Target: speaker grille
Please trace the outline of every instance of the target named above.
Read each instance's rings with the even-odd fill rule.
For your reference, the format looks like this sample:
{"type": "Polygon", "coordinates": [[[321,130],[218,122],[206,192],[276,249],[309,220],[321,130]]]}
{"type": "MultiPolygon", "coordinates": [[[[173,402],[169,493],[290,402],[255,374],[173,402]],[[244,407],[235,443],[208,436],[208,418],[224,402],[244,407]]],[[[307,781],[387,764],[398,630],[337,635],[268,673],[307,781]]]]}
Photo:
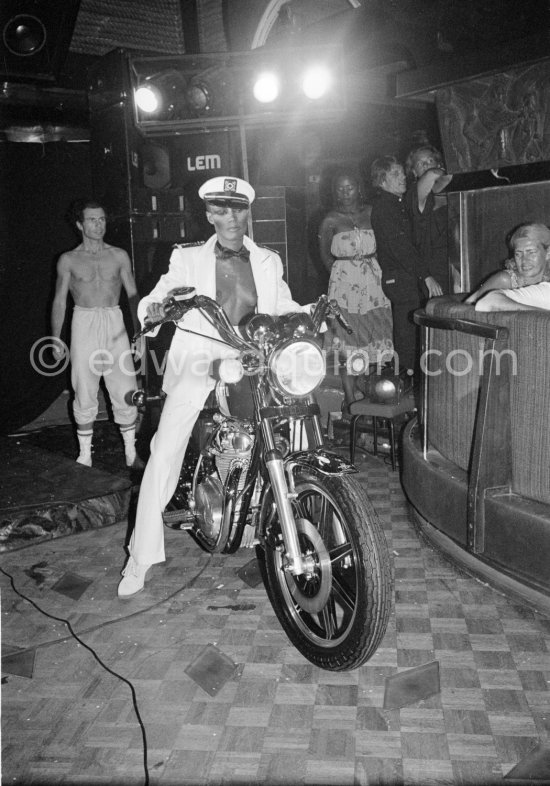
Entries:
{"type": "Polygon", "coordinates": [[[65,62],[81,0],[1,0],[0,5],[0,74],[8,80],[45,80],[54,81],[58,76],[65,62]]]}
{"type": "Polygon", "coordinates": [[[81,5],[71,44],[71,52],[82,54],[103,55],[115,48],[119,47],[147,52],[174,54],[185,54],[180,0],[131,0],[81,0],[81,5]]]}

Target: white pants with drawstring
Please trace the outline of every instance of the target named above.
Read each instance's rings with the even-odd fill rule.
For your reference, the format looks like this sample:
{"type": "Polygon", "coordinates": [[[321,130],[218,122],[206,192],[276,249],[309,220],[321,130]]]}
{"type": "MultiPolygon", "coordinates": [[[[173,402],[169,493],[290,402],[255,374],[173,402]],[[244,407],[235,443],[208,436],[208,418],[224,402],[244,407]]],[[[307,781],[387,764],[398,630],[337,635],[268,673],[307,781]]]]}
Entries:
{"type": "Polygon", "coordinates": [[[95,422],[98,411],[98,397],[100,381],[103,376],[113,409],[114,420],[118,425],[127,426],[135,423],[137,416],[137,408],[130,403],[131,393],[137,389],[136,376],[130,345],[120,306],[86,308],[75,305],[71,326],[71,344],[70,348],[71,368],[71,380],[75,395],[72,408],[77,426],[95,422]]]}

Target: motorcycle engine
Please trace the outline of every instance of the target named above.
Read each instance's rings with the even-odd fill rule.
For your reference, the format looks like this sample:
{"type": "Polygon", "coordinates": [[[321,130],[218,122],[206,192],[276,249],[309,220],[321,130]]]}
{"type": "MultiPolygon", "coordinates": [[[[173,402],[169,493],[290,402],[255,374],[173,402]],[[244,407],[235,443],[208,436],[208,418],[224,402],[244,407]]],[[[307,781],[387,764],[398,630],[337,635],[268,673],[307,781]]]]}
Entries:
{"type": "MultiPolygon", "coordinates": [[[[222,523],[222,516],[226,481],[234,469],[241,468],[238,484],[237,495],[244,487],[254,440],[253,423],[239,420],[223,419],[213,431],[207,449],[214,462],[217,472],[208,476],[197,485],[195,496],[195,510],[200,528],[208,538],[217,539],[222,523]]],[[[235,515],[238,515],[239,501],[235,508],[235,515]]]]}
{"type": "Polygon", "coordinates": [[[216,467],[221,480],[225,482],[227,475],[236,462],[248,466],[248,462],[254,442],[254,433],[252,423],[240,420],[223,420],[212,435],[209,451],[215,458],[216,467]]]}

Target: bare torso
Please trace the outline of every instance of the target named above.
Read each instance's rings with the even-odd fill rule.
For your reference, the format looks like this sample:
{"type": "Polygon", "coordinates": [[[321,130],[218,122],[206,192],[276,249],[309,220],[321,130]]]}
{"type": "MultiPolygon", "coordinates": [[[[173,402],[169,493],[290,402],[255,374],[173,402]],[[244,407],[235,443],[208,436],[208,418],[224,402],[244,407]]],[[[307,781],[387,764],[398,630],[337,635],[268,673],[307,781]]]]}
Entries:
{"type": "Polygon", "coordinates": [[[89,308],[94,307],[112,307],[119,304],[122,285],[122,268],[124,260],[124,253],[118,248],[104,244],[96,253],[85,250],[82,244],[75,249],[65,255],[70,274],[69,290],[76,305],[89,308]]]}
{"type": "MultiPolygon", "coordinates": [[[[127,295],[133,324],[136,331],[138,324],[136,311],[137,301],[137,288],[132,272],[130,259],[126,251],[103,242],[106,220],[103,208],[98,206],[90,206],[83,209],[82,220],[76,220],[76,225],[82,234],[82,242],[74,249],[61,255],[57,264],[56,290],[52,305],[51,320],[51,337],[60,338],[66,314],[67,296],[70,292],[77,307],[92,308],[110,308],[118,306],[123,287],[127,295]]],[[[60,358],[67,348],[59,341],[53,350],[54,357],[60,358]]]]}
{"type": "Polygon", "coordinates": [[[250,264],[242,261],[238,259],[218,259],[216,265],[216,300],[224,309],[232,325],[241,324],[244,319],[254,313],[257,302],[256,288],[250,264]]]}

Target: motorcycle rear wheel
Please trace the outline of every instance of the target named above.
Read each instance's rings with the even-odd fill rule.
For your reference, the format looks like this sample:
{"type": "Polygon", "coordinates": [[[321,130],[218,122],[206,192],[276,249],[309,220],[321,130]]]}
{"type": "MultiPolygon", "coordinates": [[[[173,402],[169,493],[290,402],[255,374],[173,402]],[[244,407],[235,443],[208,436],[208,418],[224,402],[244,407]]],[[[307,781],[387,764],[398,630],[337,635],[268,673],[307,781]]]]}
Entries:
{"type": "Polygon", "coordinates": [[[391,572],[388,549],[378,516],[366,493],[354,478],[348,476],[328,477],[307,469],[296,471],[296,498],[292,502],[302,552],[312,557],[313,569],[308,576],[294,576],[285,569],[285,558],[279,526],[271,492],[264,499],[263,514],[271,517],[267,530],[265,554],[266,591],[279,621],[292,643],[310,662],[325,670],[342,671],[354,669],[365,663],[375,652],[385,633],[391,609],[391,572]]]}

